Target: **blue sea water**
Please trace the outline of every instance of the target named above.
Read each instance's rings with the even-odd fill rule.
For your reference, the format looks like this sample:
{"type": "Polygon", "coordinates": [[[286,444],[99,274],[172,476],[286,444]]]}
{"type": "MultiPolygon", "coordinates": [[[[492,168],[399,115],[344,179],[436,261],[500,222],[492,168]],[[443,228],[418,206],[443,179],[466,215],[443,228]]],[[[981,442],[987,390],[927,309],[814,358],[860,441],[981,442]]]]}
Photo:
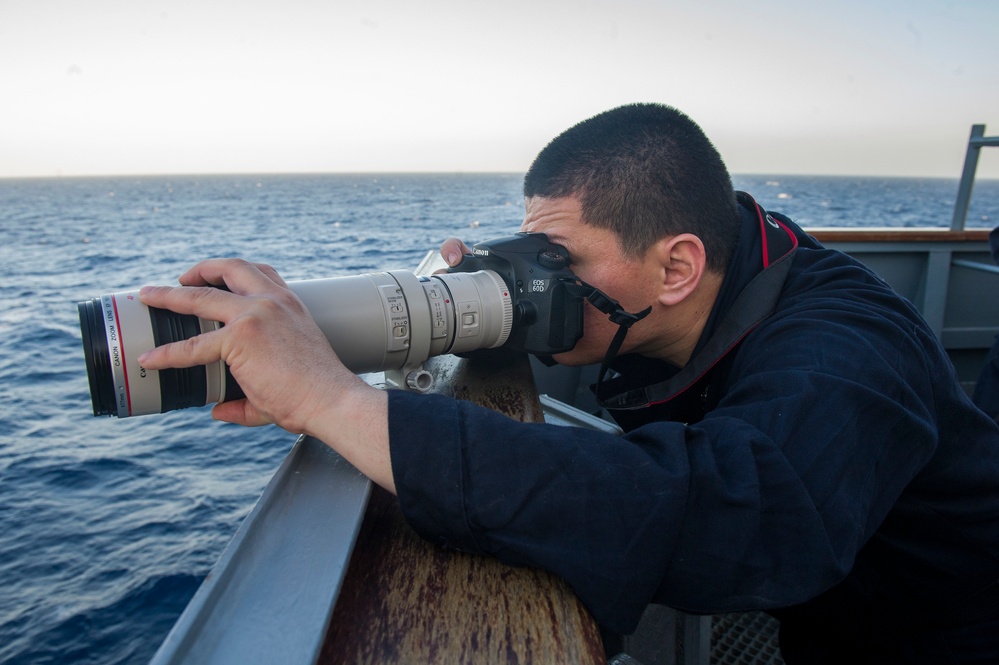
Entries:
{"type": "MultiPolygon", "coordinates": [[[[250,429],[212,422],[206,408],[122,420],[93,417],[81,346],[76,302],[150,283],[170,283],[196,260],[212,256],[242,256],[273,265],[289,280],[412,267],[447,235],[480,241],[516,231],[521,219],[520,175],[512,174],[232,176],[0,180],[0,583],[0,663],[127,663],[148,661],[294,442],[294,437],[273,427],[250,429]]],[[[805,226],[949,226],[957,180],[918,179],[736,176],[735,185],[754,194],[764,207],[788,214],[805,226]]],[[[999,222],[999,180],[977,182],[968,226],[990,228],[999,222]]]]}

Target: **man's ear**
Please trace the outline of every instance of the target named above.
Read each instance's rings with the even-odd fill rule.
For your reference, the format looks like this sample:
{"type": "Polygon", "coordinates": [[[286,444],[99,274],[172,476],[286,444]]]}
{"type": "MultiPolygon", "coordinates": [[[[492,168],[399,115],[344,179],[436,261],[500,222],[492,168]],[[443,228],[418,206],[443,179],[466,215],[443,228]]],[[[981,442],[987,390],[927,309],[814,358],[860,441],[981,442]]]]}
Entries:
{"type": "Polygon", "coordinates": [[[686,233],[662,239],[652,247],[661,270],[661,281],[658,300],[663,305],[672,306],[682,302],[694,292],[700,283],[706,269],[706,257],[704,245],[700,238],[693,234],[686,233]]]}

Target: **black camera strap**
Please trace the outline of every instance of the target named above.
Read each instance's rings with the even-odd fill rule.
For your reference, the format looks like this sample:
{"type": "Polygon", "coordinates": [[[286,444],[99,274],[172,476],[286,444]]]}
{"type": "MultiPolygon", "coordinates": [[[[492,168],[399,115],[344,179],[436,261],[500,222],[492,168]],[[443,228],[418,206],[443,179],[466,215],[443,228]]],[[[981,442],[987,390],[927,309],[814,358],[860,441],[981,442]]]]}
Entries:
{"type": "Polygon", "coordinates": [[[631,326],[647,316],[652,310],[652,305],[637,313],[630,313],[625,311],[618,302],[601,291],[576,277],[565,277],[562,281],[570,295],[584,299],[601,312],[608,315],[611,322],[617,324],[619,327],[609,346],[602,363],[597,382],[597,395],[600,395],[600,387],[631,326]]]}

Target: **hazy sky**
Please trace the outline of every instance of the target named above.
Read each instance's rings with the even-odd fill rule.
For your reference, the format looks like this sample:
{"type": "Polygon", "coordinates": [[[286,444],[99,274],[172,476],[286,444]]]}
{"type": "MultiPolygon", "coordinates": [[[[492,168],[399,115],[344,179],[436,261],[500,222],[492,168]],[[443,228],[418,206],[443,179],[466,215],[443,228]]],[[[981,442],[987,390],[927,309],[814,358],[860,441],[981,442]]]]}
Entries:
{"type": "MultiPolygon", "coordinates": [[[[486,3],[473,0],[0,0],[0,177],[105,174],[371,171],[523,171],[540,148],[562,129],[602,110],[634,101],[664,102],[682,109],[702,125],[734,172],[959,176],[971,123],[989,124],[988,135],[999,135],[999,0],[755,0],[505,0],[486,3]]],[[[979,174],[999,178],[999,149],[984,150],[979,174]]]]}

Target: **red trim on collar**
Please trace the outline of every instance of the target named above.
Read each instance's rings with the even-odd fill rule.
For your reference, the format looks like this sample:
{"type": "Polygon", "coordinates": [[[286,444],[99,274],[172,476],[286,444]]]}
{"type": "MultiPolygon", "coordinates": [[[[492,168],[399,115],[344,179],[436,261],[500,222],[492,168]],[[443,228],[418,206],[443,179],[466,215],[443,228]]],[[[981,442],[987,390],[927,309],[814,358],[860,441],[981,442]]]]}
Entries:
{"type": "Polygon", "coordinates": [[[762,256],[763,268],[768,268],[770,264],[768,237],[766,225],[771,225],[775,228],[782,229],[788,236],[792,243],[792,250],[798,246],[798,240],[794,233],[784,224],[769,214],[764,215],[762,207],[755,200],[750,197],[753,202],[757,215],[760,227],[762,256]]]}

